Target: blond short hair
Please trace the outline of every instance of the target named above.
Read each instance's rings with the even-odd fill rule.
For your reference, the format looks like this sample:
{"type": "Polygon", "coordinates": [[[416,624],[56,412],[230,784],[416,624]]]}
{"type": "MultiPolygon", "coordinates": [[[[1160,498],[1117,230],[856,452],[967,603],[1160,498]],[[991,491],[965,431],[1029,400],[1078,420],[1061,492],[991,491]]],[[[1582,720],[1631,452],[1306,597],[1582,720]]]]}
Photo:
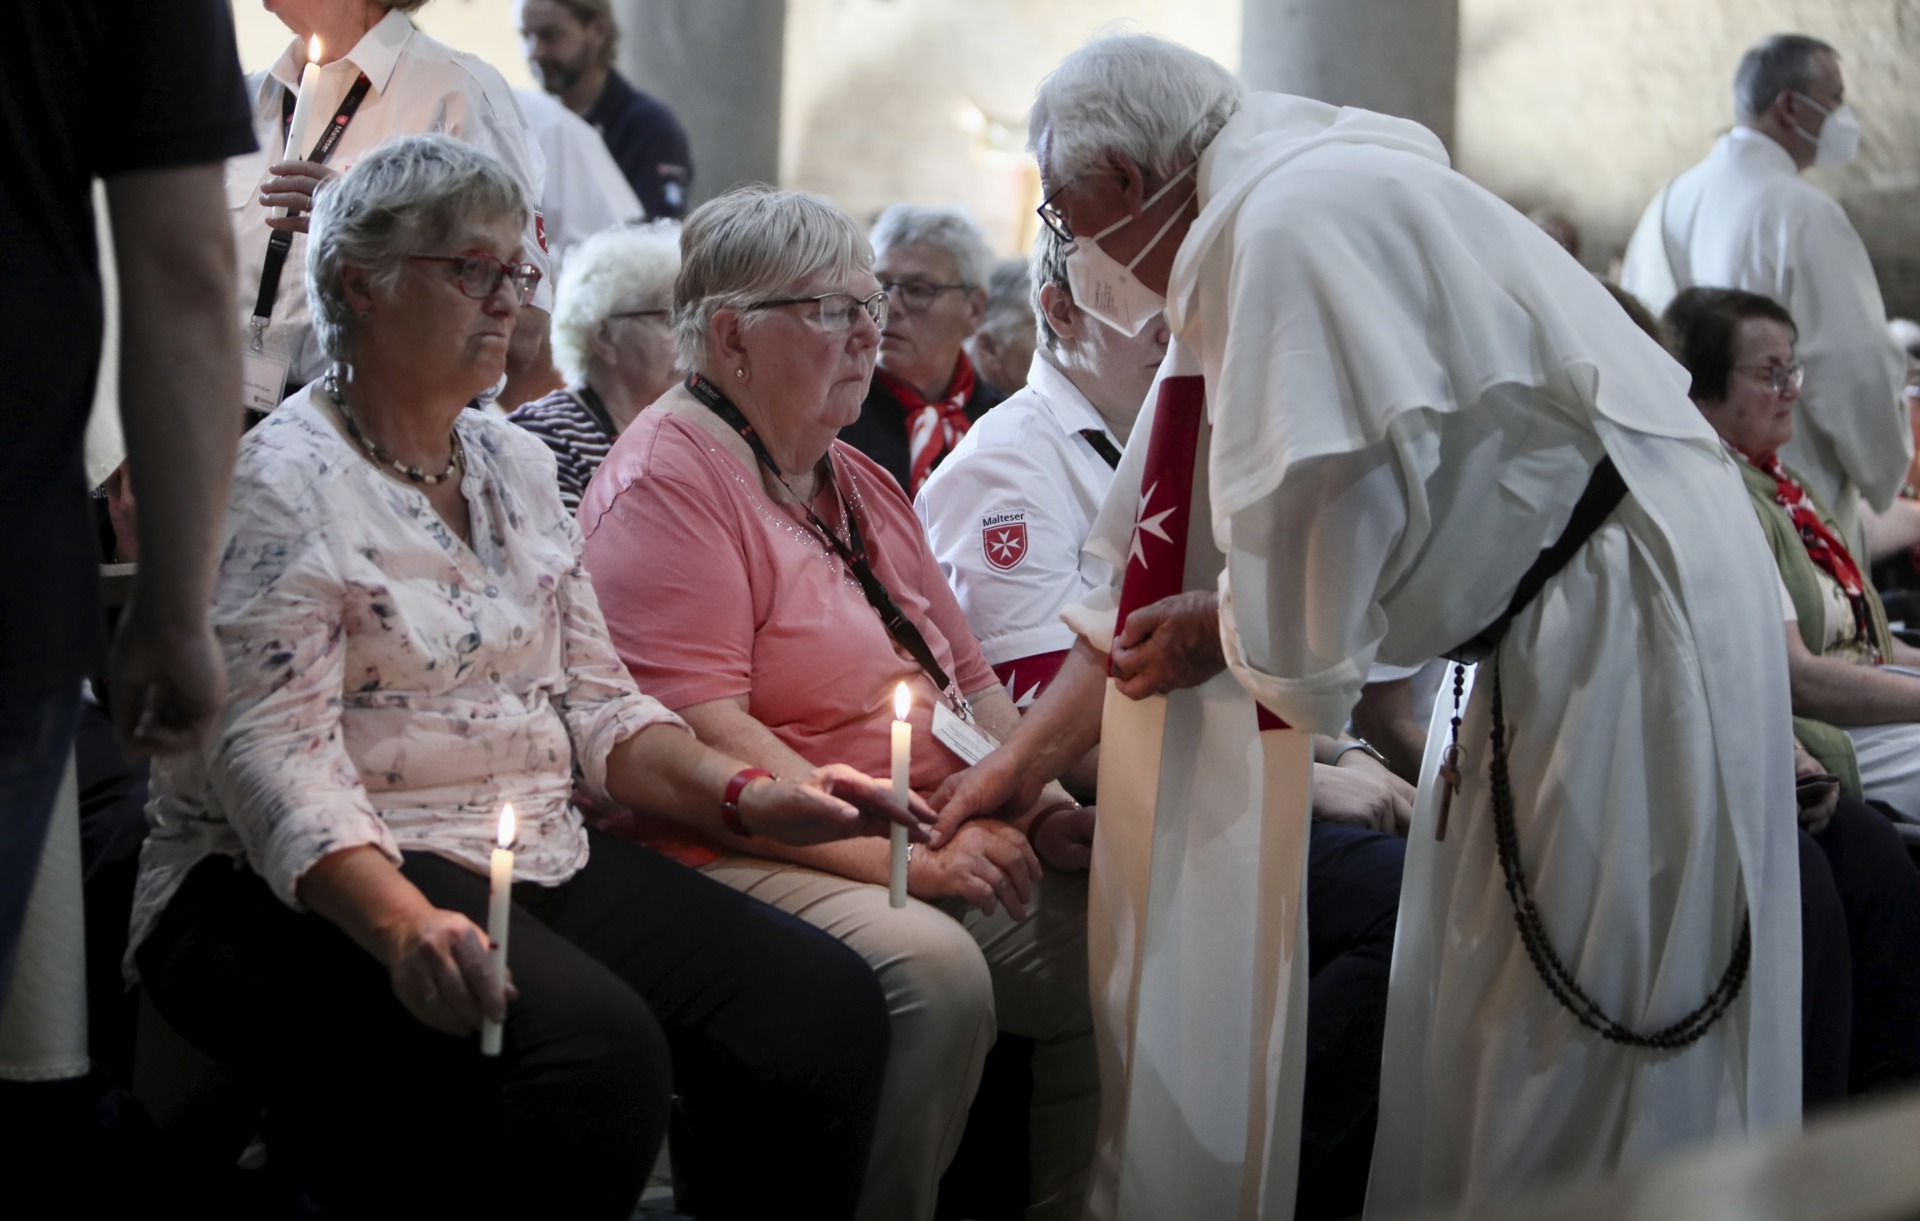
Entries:
{"type": "Polygon", "coordinates": [[[731,189],[699,207],[685,220],[681,234],[681,265],[674,289],[674,322],[681,364],[691,370],[703,369],[710,355],[711,318],[720,309],[739,309],[765,299],[797,292],[809,281],[825,275],[844,277],[871,270],[874,256],[865,234],[847,213],[821,196],[756,183],[731,189]]]}

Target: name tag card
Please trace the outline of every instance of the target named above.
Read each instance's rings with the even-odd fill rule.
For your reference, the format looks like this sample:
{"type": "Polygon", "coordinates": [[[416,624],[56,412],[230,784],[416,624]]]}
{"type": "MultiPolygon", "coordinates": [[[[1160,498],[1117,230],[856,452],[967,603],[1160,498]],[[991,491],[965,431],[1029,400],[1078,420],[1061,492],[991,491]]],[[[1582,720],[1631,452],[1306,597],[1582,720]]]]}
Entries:
{"type": "Polygon", "coordinates": [[[935,702],[932,735],[969,766],[977,764],[999,746],[998,742],[983,730],[952,712],[945,702],[935,702]]]}
{"type": "Polygon", "coordinates": [[[271,413],[284,398],[290,357],[267,346],[257,352],[248,347],[243,347],[243,405],[246,409],[264,414],[271,413]]]}

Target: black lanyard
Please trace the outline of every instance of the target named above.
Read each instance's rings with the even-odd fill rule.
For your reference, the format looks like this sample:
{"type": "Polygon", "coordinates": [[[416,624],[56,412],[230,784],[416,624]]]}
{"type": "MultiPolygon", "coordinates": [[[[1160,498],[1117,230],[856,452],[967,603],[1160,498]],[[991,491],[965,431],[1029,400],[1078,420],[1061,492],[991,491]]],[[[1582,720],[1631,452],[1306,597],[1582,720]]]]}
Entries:
{"type": "Polygon", "coordinates": [[[610,441],[617,438],[619,430],[615,427],[611,416],[597,392],[583,382],[576,397],[588,413],[603,430],[610,441]]]}
{"type": "Polygon", "coordinates": [[[1121,453],[1103,430],[1090,428],[1078,431],[1081,435],[1110,468],[1116,470],[1121,460],[1121,453]]]}
{"type": "MultiPolygon", "coordinates": [[[[292,232],[276,229],[271,235],[262,271],[262,277],[251,322],[251,343],[254,351],[260,351],[291,244],[292,232]]],[[[306,160],[322,164],[338,144],[347,126],[372,86],[369,78],[362,72],[354,82],[333,118],[327,125],[306,160]]],[[[290,126],[295,100],[293,90],[283,90],[282,115],[283,134],[290,126]]]]}
{"type": "MultiPolygon", "coordinates": [[[[890,637],[910,654],[958,715],[971,722],[971,707],[935,657],[922,632],[901,609],[873,571],[853,502],[833,477],[833,463],[827,457],[827,477],[843,504],[850,538],[842,539],[803,501],[799,502],[809,523],[853,575],[870,605],[879,615],[890,637]]],[[[742,436],[760,463],[799,501],[756,430],[738,409],[719,389],[696,372],[687,378],[686,389],[742,436]]]]}

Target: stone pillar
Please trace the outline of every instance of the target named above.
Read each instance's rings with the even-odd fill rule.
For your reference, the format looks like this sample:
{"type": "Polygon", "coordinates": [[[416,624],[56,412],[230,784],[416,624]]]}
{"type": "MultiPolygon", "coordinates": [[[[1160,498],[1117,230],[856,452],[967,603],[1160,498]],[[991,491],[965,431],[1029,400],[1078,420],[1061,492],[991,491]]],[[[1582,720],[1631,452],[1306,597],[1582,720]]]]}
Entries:
{"type": "Polygon", "coordinates": [[[1430,128],[1451,148],[1453,142],[1459,29],[1457,0],[1243,0],[1242,79],[1253,89],[1292,93],[1335,104],[1361,107],[1415,120],[1430,128]]]}
{"type": "Polygon", "coordinates": [[[613,7],[622,32],[618,58],[620,70],[640,88],[667,103],[689,133],[695,174],[689,207],[744,181],[778,181],[780,120],[786,8],[785,0],[615,0],[613,7]]]}

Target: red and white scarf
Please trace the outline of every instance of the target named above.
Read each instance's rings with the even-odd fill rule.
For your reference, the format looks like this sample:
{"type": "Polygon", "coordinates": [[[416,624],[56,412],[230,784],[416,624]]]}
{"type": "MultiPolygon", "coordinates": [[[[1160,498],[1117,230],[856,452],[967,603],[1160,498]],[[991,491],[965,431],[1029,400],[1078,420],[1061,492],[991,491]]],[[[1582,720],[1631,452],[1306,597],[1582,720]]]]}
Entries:
{"type": "Polygon", "coordinates": [[[1846,596],[1853,611],[1860,640],[1869,648],[1874,647],[1875,637],[1864,593],[1865,585],[1860,568],[1842,541],[1825,524],[1804,488],[1782,465],[1775,451],[1756,456],[1741,454],[1752,466],[1775,480],[1775,502],[1785,509],[1811,560],[1837,583],[1846,596]]]}
{"type": "Polygon", "coordinates": [[[968,430],[971,422],[964,409],[976,386],[976,375],[968,355],[962,349],[952,379],[943,398],[929,402],[915,387],[877,367],[874,373],[901,404],[907,427],[910,462],[909,499],[915,496],[939,460],[955,446],[968,430]]]}

